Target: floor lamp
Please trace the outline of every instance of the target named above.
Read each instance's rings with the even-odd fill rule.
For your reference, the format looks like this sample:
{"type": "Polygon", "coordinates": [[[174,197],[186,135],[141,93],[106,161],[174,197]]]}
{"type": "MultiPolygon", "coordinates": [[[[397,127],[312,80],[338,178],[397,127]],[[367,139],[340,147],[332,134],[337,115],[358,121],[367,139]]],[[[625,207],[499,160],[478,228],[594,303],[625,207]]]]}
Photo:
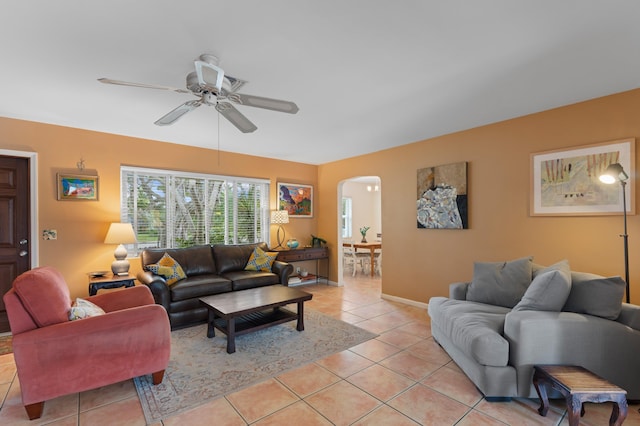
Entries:
{"type": "Polygon", "coordinates": [[[625,272],[626,294],[626,302],[630,303],[629,269],[628,246],[627,220],[626,197],[626,185],[629,177],[622,167],[618,162],[613,164],[609,165],[605,172],[599,177],[602,182],[608,184],[612,184],[618,181],[620,182],[622,190],[624,226],[624,232],[621,236],[624,242],[624,260],[625,272]]]}

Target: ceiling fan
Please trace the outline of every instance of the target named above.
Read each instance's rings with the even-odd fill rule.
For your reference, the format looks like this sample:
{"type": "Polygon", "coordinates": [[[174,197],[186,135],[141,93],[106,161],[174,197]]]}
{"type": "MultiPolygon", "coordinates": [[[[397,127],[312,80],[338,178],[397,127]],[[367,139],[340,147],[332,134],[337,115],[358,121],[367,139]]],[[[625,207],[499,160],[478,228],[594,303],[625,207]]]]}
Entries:
{"type": "Polygon", "coordinates": [[[187,101],[157,120],[154,124],[162,126],[172,124],[187,113],[202,105],[214,106],[218,112],[244,133],[249,133],[254,131],[258,128],[231,103],[293,114],[298,112],[298,106],[293,102],[238,93],[236,92],[247,82],[225,74],[223,70],[218,66],[218,58],[210,54],[202,54],[195,62],[195,71],[189,73],[186,78],[186,89],[122,81],[105,78],[98,79],[101,83],[165,90],[196,95],[199,99],[187,101]]]}

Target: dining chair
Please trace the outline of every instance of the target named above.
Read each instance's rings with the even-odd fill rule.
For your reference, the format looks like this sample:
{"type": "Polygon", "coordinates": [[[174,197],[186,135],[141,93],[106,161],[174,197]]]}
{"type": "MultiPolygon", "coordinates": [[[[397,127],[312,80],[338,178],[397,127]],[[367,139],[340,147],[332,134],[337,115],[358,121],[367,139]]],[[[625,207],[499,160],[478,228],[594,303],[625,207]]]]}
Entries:
{"type": "MultiPolygon", "coordinates": [[[[374,263],[373,267],[374,273],[381,276],[382,274],[381,261],[382,263],[382,249],[376,249],[374,252],[374,263]]],[[[371,260],[370,251],[365,254],[367,255],[362,257],[362,268],[364,272],[370,273],[371,269],[371,260]]],[[[366,253],[361,253],[364,254],[366,253]]]]}

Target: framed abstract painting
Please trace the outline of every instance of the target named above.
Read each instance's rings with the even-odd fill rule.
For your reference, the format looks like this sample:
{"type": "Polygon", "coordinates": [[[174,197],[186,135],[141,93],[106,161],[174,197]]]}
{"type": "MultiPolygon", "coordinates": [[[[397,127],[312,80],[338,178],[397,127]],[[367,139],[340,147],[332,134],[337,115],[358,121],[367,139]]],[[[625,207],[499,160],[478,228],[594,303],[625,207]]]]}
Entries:
{"type": "Polygon", "coordinates": [[[531,216],[594,215],[610,215],[621,214],[623,210],[623,199],[621,186],[602,183],[599,178],[611,164],[619,163],[630,178],[624,186],[628,214],[635,214],[635,138],[625,139],[571,148],[531,154],[531,191],[530,212],[531,216]]]}
{"type": "Polygon", "coordinates": [[[278,191],[278,210],[287,210],[290,217],[309,218],[313,218],[313,186],[301,184],[279,182],[277,183],[278,191]]]}
{"type": "Polygon", "coordinates": [[[417,170],[417,228],[436,229],[468,229],[468,204],[467,181],[467,161],[450,164],[423,168],[417,170]]]}

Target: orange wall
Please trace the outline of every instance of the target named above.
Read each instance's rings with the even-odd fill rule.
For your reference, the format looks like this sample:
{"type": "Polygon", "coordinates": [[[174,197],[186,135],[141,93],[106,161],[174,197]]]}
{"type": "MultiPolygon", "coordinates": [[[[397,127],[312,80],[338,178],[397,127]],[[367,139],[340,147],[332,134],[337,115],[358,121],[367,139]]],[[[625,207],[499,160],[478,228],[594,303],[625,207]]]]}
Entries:
{"type": "MultiPolygon", "coordinates": [[[[570,217],[530,217],[529,212],[530,180],[530,153],[539,152],[640,136],[640,89],[631,91],[423,141],[367,155],[320,165],[318,172],[319,189],[322,199],[318,211],[318,233],[329,241],[330,247],[335,248],[338,234],[337,193],[339,182],[352,177],[373,175],[380,176],[382,192],[382,224],[384,248],[382,288],[384,294],[425,303],[433,296],[447,295],[450,282],[471,280],[474,261],[502,261],[532,254],[536,263],[547,264],[566,258],[574,270],[587,271],[607,275],[624,275],[622,230],[622,216],[570,217]],[[436,230],[416,229],[416,169],[461,161],[468,161],[469,205],[469,230],[436,230]]],[[[629,236],[631,301],[640,304],[640,264],[634,260],[640,258],[640,217],[629,216],[629,236]]],[[[333,281],[337,279],[337,258],[333,257],[331,267],[333,281]]]]}
{"type": "MultiPolygon", "coordinates": [[[[52,265],[60,270],[70,286],[72,297],[82,297],[88,294],[87,271],[110,269],[115,246],[103,244],[109,223],[119,221],[120,215],[120,166],[125,165],[270,179],[272,185],[271,208],[277,208],[276,181],[282,181],[317,185],[317,166],[222,152],[219,159],[217,151],[44,124],[10,119],[0,118],[0,149],[38,152],[38,186],[39,234],[31,238],[41,238],[42,229],[57,229],[59,239],[52,241],[40,241],[39,266],[52,265]],[[94,172],[99,175],[99,202],[56,201],[56,172],[79,173],[76,164],[81,158],[85,159],[86,173],[94,172]]],[[[317,218],[309,219],[293,219],[285,226],[287,238],[296,237],[305,245],[317,226],[317,218]]],[[[131,272],[136,273],[140,268],[139,258],[131,260],[131,272]]],[[[274,245],[276,226],[271,229],[274,245]]]]}
{"type": "MultiPolygon", "coordinates": [[[[53,265],[59,268],[69,283],[73,297],[87,295],[87,271],[108,269],[112,259],[113,247],[102,244],[109,222],[119,221],[119,168],[121,164],[209,173],[268,178],[272,184],[271,205],[276,206],[275,184],[278,180],[314,184],[314,219],[294,219],[286,226],[287,238],[297,237],[303,244],[312,232],[328,240],[331,254],[331,280],[337,282],[338,186],[341,181],[356,176],[380,176],[382,192],[382,229],[384,234],[383,293],[425,304],[431,296],[447,295],[449,282],[471,280],[474,261],[493,261],[533,255],[537,263],[548,264],[567,257],[573,269],[609,275],[623,275],[622,218],[618,216],[572,217],[529,217],[530,153],[640,136],[640,89],[631,91],[345,160],[314,166],[222,152],[219,163],[216,151],[30,122],[0,118],[0,148],[38,152],[39,221],[38,230],[56,228],[59,234],[57,241],[40,241],[40,265],[53,265]],[[469,162],[469,230],[417,230],[415,222],[416,169],[459,161],[469,162]],[[95,170],[100,177],[100,202],[56,202],[55,174],[60,171],[72,172],[82,156],[88,171],[95,170]]],[[[632,215],[629,219],[630,273],[632,302],[640,303],[640,265],[634,261],[640,254],[640,218],[632,215]]],[[[139,260],[132,259],[132,272],[139,270],[139,260]]],[[[275,242],[275,226],[271,238],[275,242]]]]}

